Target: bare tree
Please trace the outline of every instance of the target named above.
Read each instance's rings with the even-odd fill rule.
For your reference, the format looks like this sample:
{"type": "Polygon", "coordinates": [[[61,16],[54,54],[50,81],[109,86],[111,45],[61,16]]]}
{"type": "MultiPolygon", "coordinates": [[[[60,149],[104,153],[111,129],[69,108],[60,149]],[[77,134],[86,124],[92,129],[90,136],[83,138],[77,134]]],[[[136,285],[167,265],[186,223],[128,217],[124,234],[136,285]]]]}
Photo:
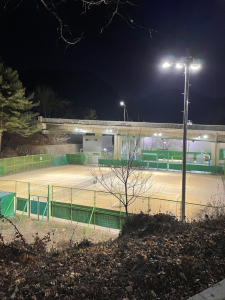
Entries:
{"type": "Polygon", "coordinates": [[[139,151],[140,137],[137,138],[135,145],[130,146],[130,143],[127,143],[127,159],[121,160],[121,166],[116,165],[118,161],[112,160],[109,167],[111,172],[113,176],[108,178],[104,176],[105,172],[105,167],[100,165],[96,168],[90,167],[89,171],[98,183],[106,190],[111,194],[117,198],[120,203],[124,206],[127,217],[128,215],[128,207],[135,202],[138,196],[145,194],[153,185],[152,180],[152,172],[144,168],[141,164],[134,160],[134,159],[139,151]]]}
{"type": "MultiPolygon", "coordinates": [[[[82,40],[85,36],[84,24],[82,27],[83,22],[92,22],[91,27],[96,23],[99,24],[99,29],[100,33],[109,26],[115,17],[119,17],[131,28],[141,28],[147,30],[152,38],[152,33],[157,31],[138,24],[135,20],[134,14],[130,10],[136,9],[137,5],[135,4],[135,0],[59,0],[36,0],[35,4],[37,8],[44,7],[49,12],[49,16],[53,18],[57,21],[58,25],[57,29],[59,38],[66,44],[66,47],[76,44],[82,40]]],[[[27,3],[22,0],[15,1],[9,0],[0,0],[0,15],[5,11],[9,5],[14,7],[14,10],[23,3],[27,3]]]]}

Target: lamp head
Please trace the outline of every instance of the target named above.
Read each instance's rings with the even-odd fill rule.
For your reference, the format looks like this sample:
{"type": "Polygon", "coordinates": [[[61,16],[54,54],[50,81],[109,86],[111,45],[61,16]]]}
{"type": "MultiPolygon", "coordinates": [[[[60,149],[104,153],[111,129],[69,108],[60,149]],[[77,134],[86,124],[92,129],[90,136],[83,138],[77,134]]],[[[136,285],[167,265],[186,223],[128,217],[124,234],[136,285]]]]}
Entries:
{"type": "Polygon", "coordinates": [[[191,64],[190,68],[193,70],[196,70],[200,68],[202,66],[199,64],[191,64]]]}
{"type": "Polygon", "coordinates": [[[167,68],[171,66],[171,64],[172,63],[167,62],[163,63],[162,67],[165,68],[167,68]]]}
{"type": "Polygon", "coordinates": [[[180,69],[183,68],[183,64],[179,63],[177,63],[176,66],[176,68],[180,69]]]}
{"type": "Polygon", "coordinates": [[[120,104],[122,106],[126,105],[125,104],[124,101],[121,101],[120,104]]]}

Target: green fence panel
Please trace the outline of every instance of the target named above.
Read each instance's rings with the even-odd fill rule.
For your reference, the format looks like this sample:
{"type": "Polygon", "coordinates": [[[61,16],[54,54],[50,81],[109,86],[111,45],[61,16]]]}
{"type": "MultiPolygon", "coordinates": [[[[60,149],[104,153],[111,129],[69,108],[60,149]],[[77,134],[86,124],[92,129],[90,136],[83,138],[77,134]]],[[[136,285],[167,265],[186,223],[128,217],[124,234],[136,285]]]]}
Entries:
{"type": "Polygon", "coordinates": [[[66,164],[68,164],[67,156],[64,156],[60,157],[54,157],[53,160],[53,166],[60,166],[66,164]]]}
{"type": "Polygon", "coordinates": [[[161,169],[167,169],[167,162],[164,163],[160,162],[158,164],[158,168],[161,169]]]}
{"type": "Polygon", "coordinates": [[[66,203],[62,203],[58,204],[59,203],[52,202],[52,216],[58,218],[69,220],[71,220],[71,205],[66,203]]]}
{"type": "Polygon", "coordinates": [[[5,169],[5,175],[15,174],[15,166],[13,165],[11,166],[6,166],[5,169]]]}
{"type": "MultiPolygon", "coordinates": [[[[89,223],[91,214],[93,209],[92,207],[84,207],[86,208],[81,209],[83,208],[73,208],[72,211],[72,220],[75,221],[83,223],[89,223]]],[[[93,221],[94,218],[92,216],[92,219],[90,223],[90,224],[94,224],[93,221]]]]}
{"type": "Polygon", "coordinates": [[[110,215],[101,213],[99,213],[95,211],[95,225],[96,225],[109,228],[118,229],[120,228],[120,223],[119,216],[110,215]]]}
{"type": "Polygon", "coordinates": [[[169,169],[174,170],[182,170],[182,164],[176,163],[169,163],[169,169]]]}
{"type": "Polygon", "coordinates": [[[4,166],[0,166],[0,176],[4,176],[5,174],[5,167],[4,166]]]}
{"type": "Polygon", "coordinates": [[[152,161],[157,161],[158,159],[158,154],[156,153],[152,153],[150,154],[143,154],[142,157],[143,160],[152,161]]]}
{"type": "Polygon", "coordinates": [[[158,162],[149,162],[149,168],[158,168],[158,162]]]}
{"type": "Polygon", "coordinates": [[[71,153],[67,154],[66,155],[67,161],[71,164],[76,164],[80,165],[84,164],[85,160],[85,155],[81,153],[75,153],[77,154],[71,153]]]}
{"type": "Polygon", "coordinates": [[[33,155],[16,157],[3,159],[0,159],[0,165],[1,167],[0,176],[5,175],[7,175],[29,171],[52,166],[53,162],[53,154],[42,154],[38,155],[33,155]],[[3,173],[4,170],[4,175],[3,173]]]}
{"type": "MultiPolygon", "coordinates": [[[[20,211],[23,211],[27,201],[27,199],[23,198],[17,197],[17,205],[16,209],[20,211]]],[[[27,212],[27,208],[26,206],[25,212],[27,212]]]]}
{"type": "Polygon", "coordinates": [[[31,200],[31,213],[34,214],[38,214],[38,204],[36,203],[39,203],[35,200],[31,200]]]}

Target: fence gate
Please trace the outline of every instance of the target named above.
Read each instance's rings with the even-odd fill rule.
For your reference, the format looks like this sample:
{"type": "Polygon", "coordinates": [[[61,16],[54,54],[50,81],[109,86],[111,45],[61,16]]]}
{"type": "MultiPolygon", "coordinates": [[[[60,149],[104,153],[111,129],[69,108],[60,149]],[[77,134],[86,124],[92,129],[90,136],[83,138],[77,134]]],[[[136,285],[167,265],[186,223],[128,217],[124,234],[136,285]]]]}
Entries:
{"type": "Polygon", "coordinates": [[[37,215],[37,219],[39,220],[39,217],[44,215],[45,216],[49,218],[50,214],[50,209],[48,201],[48,197],[34,195],[30,195],[31,210],[31,214],[33,214],[37,215]]]}

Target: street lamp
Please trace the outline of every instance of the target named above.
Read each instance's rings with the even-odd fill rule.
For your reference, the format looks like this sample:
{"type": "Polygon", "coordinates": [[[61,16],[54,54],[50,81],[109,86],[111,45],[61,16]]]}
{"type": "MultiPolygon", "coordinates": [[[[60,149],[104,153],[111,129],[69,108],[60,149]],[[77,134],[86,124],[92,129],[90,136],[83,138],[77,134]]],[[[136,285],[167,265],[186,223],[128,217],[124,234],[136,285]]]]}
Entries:
{"type": "Polygon", "coordinates": [[[190,55],[190,50],[186,48],[186,57],[179,62],[170,61],[172,62],[166,62],[163,64],[163,68],[167,68],[175,64],[176,68],[181,69],[185,68],[184,69],[185,78],[184,93],[184,102],[183,123],[183,151],[182,170],[182,204],[181,217],[183,222],[185,222],[185,209],[186,187],[186,163],[187,141],[187,133],[188,111],[189,89],[190,69],[195,70],[199,69],[201,67],[199,63],[196,63],[190,55]]]}
{"type": "Polygon", "coordinates": [[[126,109],[126,105],[125,105],[124,101],[121,101],[120,104],[122,106],[124,106],[124,123],[126,119],[125,113],[126,109]]]}

